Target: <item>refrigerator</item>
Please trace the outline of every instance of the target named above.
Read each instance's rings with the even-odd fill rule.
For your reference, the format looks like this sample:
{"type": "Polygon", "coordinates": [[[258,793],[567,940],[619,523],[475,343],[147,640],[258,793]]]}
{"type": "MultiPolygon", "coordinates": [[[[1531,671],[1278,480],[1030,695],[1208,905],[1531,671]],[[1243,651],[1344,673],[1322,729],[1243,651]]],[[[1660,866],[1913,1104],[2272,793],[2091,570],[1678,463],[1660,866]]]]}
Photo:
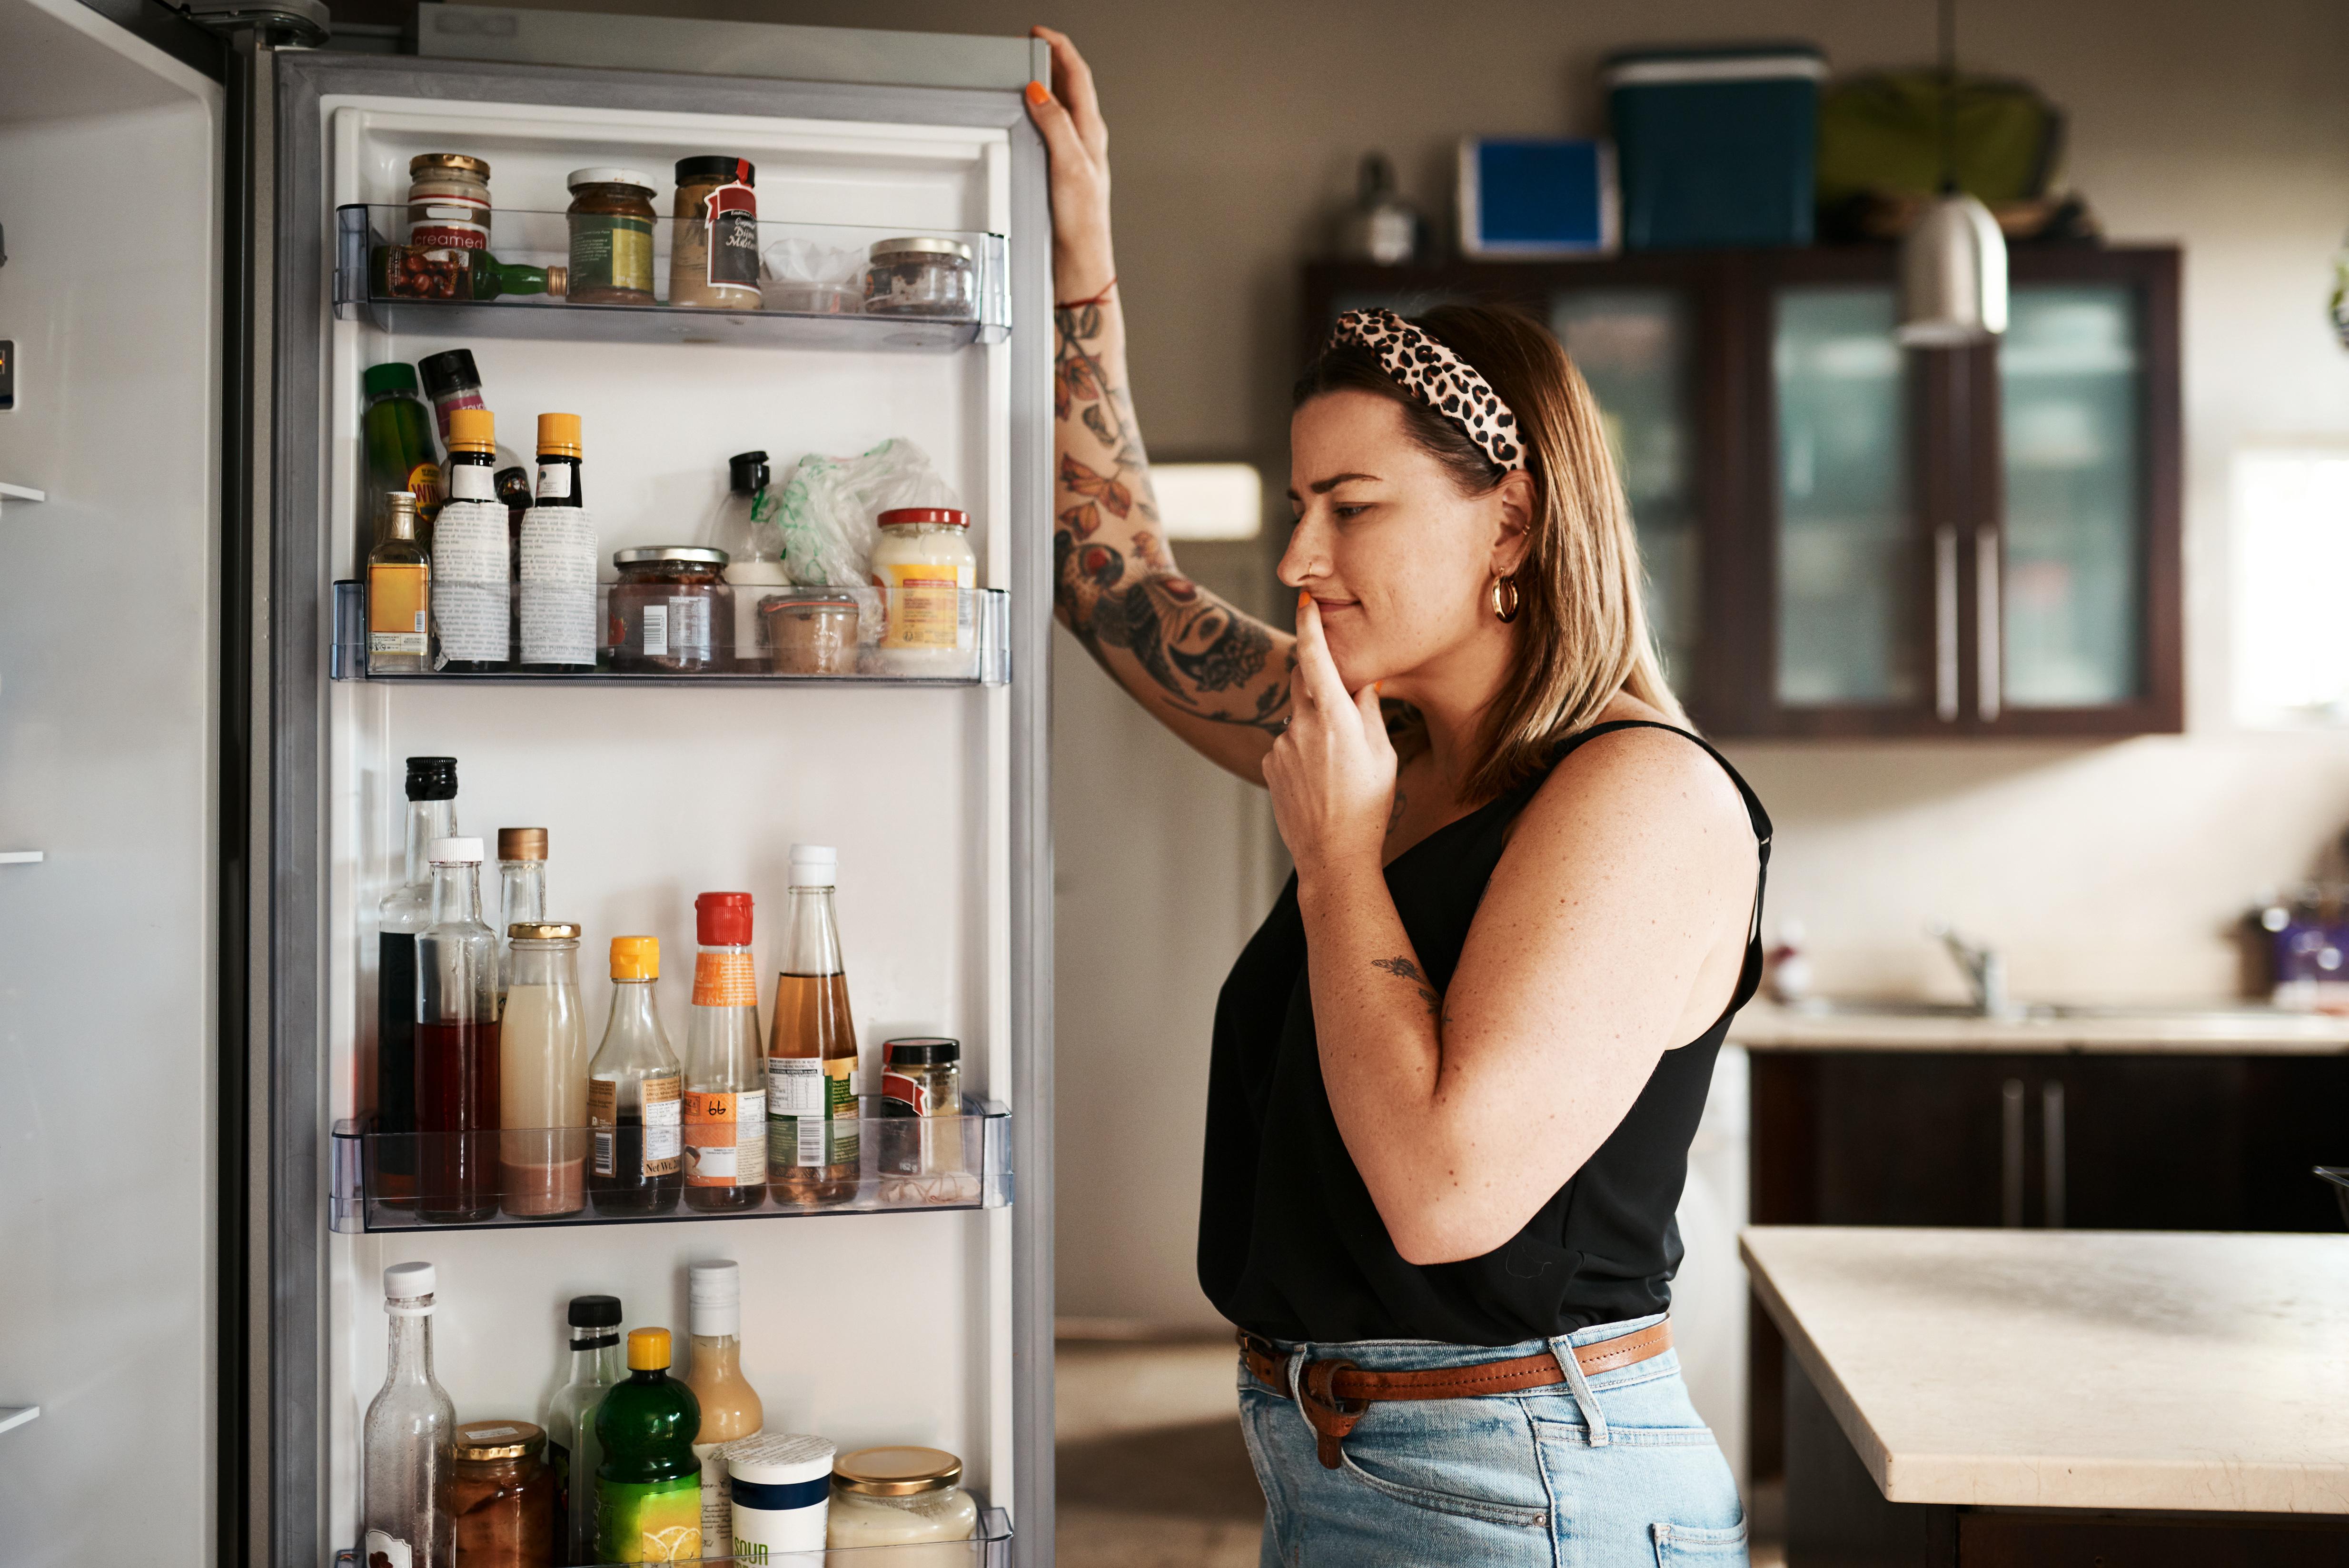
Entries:
{"type": "Polygon", "coordinates": [[[415,40],[334,38],[316,2],[0,0],[0,1040],[10,1064],[0,1296],[0,1503],[14,1563],[78,1563],[130,1542],[159,1561],[327,1565],[357,1543],[361,1420],[386,1372],[385,1267],[415,1259],[436,1265],[435,1371],[460,1418],[541,1419],[568,1366],[564,1304],[585,1292],[621,1296],[626,1323],[686,1332],[688,1266],[719,1258],[741,1266],[743,1366],[774,1431],[948,1449],[984,1514],[971,1563],[1050,1563],[1052,1507],[1049,732],[1050,336],[1046,166],[1020,96],[1046,62],[1031,41],[424,5],[415,40]],[[548,830],[548,919],[576,922],[591,1049],[612,994],[601,960],[614,935],[660,939],[663,1024],[683,1044],[698,893],[750,891],[765,1023],[792,843],[831,844],[863,1092],[877,1092],[883,1040],[937,1034],[962,1042],[961,1185],[891,1185],[870,1123],[854,1199],[709,1217],[433,1224],[382,1201],[376,1092],[378,905],[404,876],[404,760],[413,754],[458,759],[457,831],[548,830]],[[616,550],[705,543],[733,452],[763,448],[781,484],[797,459],[915,442],[968,514],[980,587],[963,595],[954,668],[893,663],[872,595],[854,670],[817,678],[755,670],[370,676],[359,618],[370,509],[362,371],[455,348],[472,351],[501,440],[527,463],[537,413],[581,417],[584,483],[606,580],[616,550]],[[916,318],[864,310],[597,307],[537,295],[441,301],[392,296],[379,253],[400,241],[411,157],[462,151],[491,165],[491,251],[523,265],[564,259],[567,171],[621,165],[656,176],[657,275],[667,280],[673,161],[719,152],[753,161],[762,254],[841,258],[893,235],[951,236],[972,259],[970,306],[916,318]]]}

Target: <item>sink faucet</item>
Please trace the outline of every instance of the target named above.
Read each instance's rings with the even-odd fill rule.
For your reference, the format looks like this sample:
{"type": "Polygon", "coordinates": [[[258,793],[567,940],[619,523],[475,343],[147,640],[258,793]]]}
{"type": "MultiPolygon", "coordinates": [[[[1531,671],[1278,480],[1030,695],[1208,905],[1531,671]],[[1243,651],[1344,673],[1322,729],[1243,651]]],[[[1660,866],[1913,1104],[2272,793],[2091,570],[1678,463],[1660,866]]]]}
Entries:
{"type": "Polygon", "coordinates": [[[1989,945],[1969,941],[1946,922],[1936,922],[1927,928],[1927,934],[1940,940],[1967,977],[1974,1007],[1980,1015],[1988,1018],[2013,1017],[2018,1011],[2008,998],[2002,955],[1989,945]]]}

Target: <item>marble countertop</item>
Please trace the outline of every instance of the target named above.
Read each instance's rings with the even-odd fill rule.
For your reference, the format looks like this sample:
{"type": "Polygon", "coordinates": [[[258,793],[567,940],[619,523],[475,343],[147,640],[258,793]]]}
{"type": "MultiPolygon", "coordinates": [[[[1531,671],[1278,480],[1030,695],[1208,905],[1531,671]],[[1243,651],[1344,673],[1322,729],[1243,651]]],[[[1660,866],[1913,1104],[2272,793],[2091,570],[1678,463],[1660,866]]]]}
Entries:
{"type": "Polygon", "coordinates": [[[1916,1052],[2326,1054],[2349,1053],[2349,1017],[2282,1012],[2252,1004],[2090,1015],[1995,1020],[1961,1014],[1809,1012],[1757,1001],[1740,1012],[1729,1029],[1728,1041],[1755,1050],[1912,1051],[1916,1052]]]}
{"type": "Polygon", "coordinates": [[[1741,1244],[1759,1296],[1883,1494],[1891,1501],[2044,1508],[2349,1514],[2349,1236],[1755,1226],[1741,1244]]]}

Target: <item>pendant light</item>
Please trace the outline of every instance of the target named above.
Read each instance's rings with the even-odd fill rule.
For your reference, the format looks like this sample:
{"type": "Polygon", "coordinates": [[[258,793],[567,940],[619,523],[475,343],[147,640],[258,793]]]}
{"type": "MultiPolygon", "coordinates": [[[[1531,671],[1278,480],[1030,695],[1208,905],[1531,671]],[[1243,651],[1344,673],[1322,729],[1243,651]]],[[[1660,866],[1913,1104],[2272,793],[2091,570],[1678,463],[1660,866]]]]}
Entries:
{"type": "Polygon", "coordinates": [[[1950,348],[1993,339],[2005,331],[2008,313],[2008,261],[2003,235],[1985,204],[1960,189],[1955,173],[1954,110],[1958,81],[1955,46],[1955,0],[1940,0],[1941,192],[1904,239],[1900,261],[1901,316],[1896,337],[1905,347],[1950,348]]]}

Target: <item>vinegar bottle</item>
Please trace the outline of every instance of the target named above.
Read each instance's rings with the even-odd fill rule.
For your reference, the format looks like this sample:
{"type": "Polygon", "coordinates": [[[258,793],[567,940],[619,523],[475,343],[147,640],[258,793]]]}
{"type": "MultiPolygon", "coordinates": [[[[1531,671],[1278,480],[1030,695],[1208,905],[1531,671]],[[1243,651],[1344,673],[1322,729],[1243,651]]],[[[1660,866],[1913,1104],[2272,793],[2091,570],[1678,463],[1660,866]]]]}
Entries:
{"type": "Polygon", "coordinates": [[[400,885],[381,901],[378,921],[377,1066],[374,1099],[377,1132],[372,1169],[367,1173],[372,1199],[390,1207],[412,1210],[417,1195],[416,1104],[417,937],[431,921],[431,887],[428,851],[433,840],[456,835],[456,758],[442,756],[408,757],[405,789],[408,804],[404,870],[400,885]]]}
{"type": "Polygon", "coordinates": [[[416,1106],[419,1164],[419,1210],[428,1220],[470,1222],[490,1219],[498,1211],[502,1068],[495,936],[480,919],[479,874],[483,847],[479,838],[446,837],[434,840],[428,852],[432,870],[432,923],[417,939],[416,1106]]]}
{"type": "Polygon", "coordinates": [[[769,1184],[775,1196],[790,1202],[837,1203],[854,1197],[858,1188],[860,1157],[858,1106],[853,1086],[857,1050],[833,901],[837,856],[833,846],[792,845],[784,942],[768,1060],[769,1184]]]}
{"type": "Polygon", "coordinates": [[[731,1478],[721,1446],[758,1435],[763,1428],[763,1405],[740,1371],[740,1288],[739,1265],[731,1260],[692,1263],[689,1272],[689,1327],[691,1356],[686,1382],[695,1396],[700,1410],[700,1428],[693,1449],[701,1464],[703,1553],[707,1557],[726,1557],[732,1552],[731,1478]]]}
{"type": "Polygon", "coordinates": [[[660,962],[657,939],[647,936],[625,936],[612,939],[609,968],[615,992],[607,1031],[589,1067],[588,1105],[592,1143],[587,1186],[597,1214],[643,1215],[672,1212],[681,1189],[681,1083],[678,1064],[659,1022],[653,997],[660,962]]]}
{"type": "Polygon", "coordinates": [[[394,1264],[384,1272],[385,1307],[390,1320],[387,1380],[366,1411],[362,1438],[359,1562],[398,1568],[451,1568],[455,1561],[453,1492],[454,1406],[432,1376],[430,1321],[435,1306],[436,1270],[429,1262],[394,1264]]]}
{"type": "Polygon", "coordinates": [[[605,1392],[626,1376],[620,1348],[621,1301],[606,1293],[572,1297],[567,1309],[571,1354],[570,1378],[551,1403],[546,1422],[549,1460],[556,1474],[555,1512],[558,1541],[566,1544],[558,1560],[572,1565],[595,1563],[595,1478],[603,1455],[593,1423],[605,1392]]]}
{"type": "Polygon", "coordinates": [[[500,888],[499,917],[494,929],[500,938],[500,992],[502,1000],[512,982],[511,928],[517,923],[545,921],[548,833],[544,827],[500,828],[497,838],[500,888]]]}
{"type": "Polygon", "coordinates": [[[685,1060],[685,1203],[698,1210],[721,1211],[756,1208],[764,1201],[766,1180],[766,1062],[756,1002],[756,979],[750,950],[753,900],[746,892],[702,893],[696,900],[698,941],[685,1060]]]}

